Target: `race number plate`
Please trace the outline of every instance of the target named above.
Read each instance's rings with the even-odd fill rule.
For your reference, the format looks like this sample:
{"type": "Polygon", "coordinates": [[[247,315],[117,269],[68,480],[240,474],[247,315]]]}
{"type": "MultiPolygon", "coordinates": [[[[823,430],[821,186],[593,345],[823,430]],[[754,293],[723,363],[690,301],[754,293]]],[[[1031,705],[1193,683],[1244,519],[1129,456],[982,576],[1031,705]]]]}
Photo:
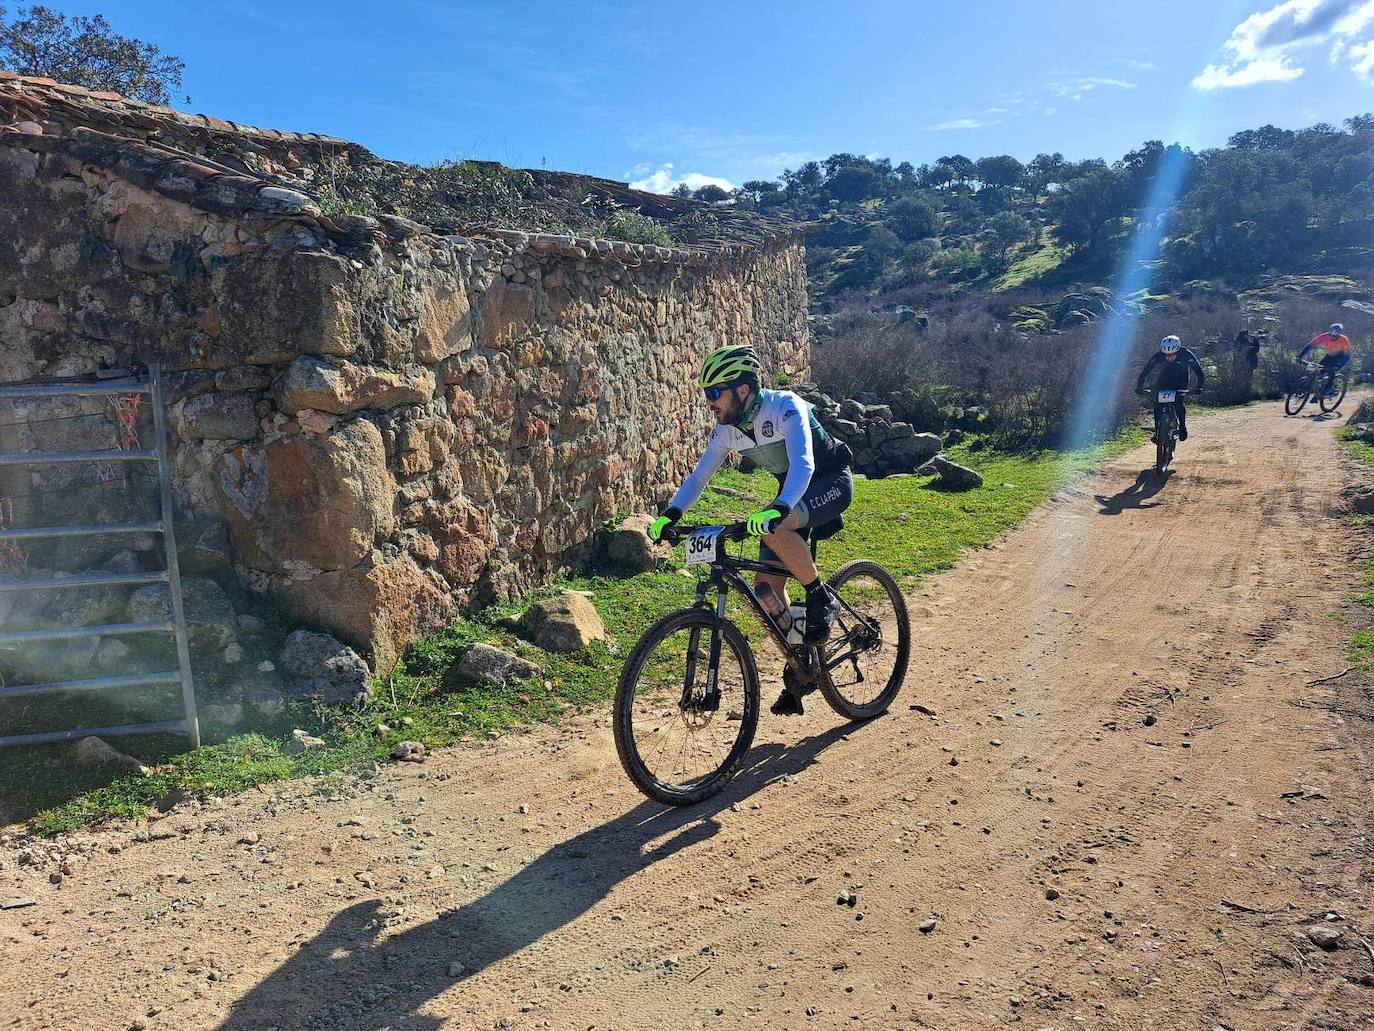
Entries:
{"type": "Polygon", "coordinates": [[[694,532],[688,537],[685,545],[686,555],[686,562],[688,566],[711,563],[717,555],[717,541],[722,531],[721,527],[708,527],[694,532]]]}
{"type": "Polygon", "coordinates": [[[1157,394],[1157,401],[1161,404],[1173,403],[1176,399],[1177,393],[1175,390],[1160,390],[1157,394]]]}

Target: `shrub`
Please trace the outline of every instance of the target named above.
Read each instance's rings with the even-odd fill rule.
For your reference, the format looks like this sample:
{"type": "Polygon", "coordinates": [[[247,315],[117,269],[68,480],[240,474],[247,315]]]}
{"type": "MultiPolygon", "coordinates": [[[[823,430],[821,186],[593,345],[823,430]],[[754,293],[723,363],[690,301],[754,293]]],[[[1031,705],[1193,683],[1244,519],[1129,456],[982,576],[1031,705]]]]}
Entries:
{"type": "Polygon", "coordinates": [[[637,211],[623,209],[615,212],[609,217],[603,227],[602,234],[605,238],[640,244],[649,244],[669,247],[674,246],[675,242],[664,226],[654,219],[637,211]]]}

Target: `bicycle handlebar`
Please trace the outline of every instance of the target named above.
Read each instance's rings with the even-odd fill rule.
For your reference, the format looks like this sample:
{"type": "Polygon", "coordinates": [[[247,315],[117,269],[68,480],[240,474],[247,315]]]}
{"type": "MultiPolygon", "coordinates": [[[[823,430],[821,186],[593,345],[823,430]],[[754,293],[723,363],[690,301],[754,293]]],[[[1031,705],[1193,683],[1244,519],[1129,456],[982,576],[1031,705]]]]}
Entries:
{"type": "MultiPolygon", "coordinates": [[[[703,529],[708,528],[709,524],[698,525],[677,524],[665,528],[661,540],[674,546],[684,540],[693,533],[703,529]]],[[[735,541],[742,541],[750,536],[747,530],[746,523],[742,521],[721,526],[722,535],[726,540],[735,541]]]]}

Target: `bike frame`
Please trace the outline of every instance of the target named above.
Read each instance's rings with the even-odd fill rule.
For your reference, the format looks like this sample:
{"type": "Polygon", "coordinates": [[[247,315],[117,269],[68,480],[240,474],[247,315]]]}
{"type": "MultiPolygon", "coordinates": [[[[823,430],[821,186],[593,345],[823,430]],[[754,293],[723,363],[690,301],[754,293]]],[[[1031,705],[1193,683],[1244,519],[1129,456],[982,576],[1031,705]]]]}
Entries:
{"type": "MultiPolygon", "coordinates": [[[[741,571],[750,571],[793,578],[784,566],[726,554],[727,535],[723,532],[716,540],[717,553],[711,562],[711,574],[698,581],[694,606],[714,611],[717,621],[724,620],[729,592],[733,589],[745,598],[787,663],[801,677],[812,678],[822,671],[826,673],[859,654],[853,647],[826,656],[820,647],[806,644],[795,646],[787,642],[785,631],[763,604],[741,571]],[[818,668],[808,661],[811,649],[816,651],[820,661],[818,668]],[[713,590],[717,596],[713,607],[707,600],[707,594],[713,590]]],[[[712,635],[708,691],[714,689],[714,672],[718,668],[722,636],[716,632],[712,635]]],[[[686,682],[693,683],[700,630],[696,627],[691,631],[686,682]]],[[[841,605],[851,617],[866,625],[867,621],[842,598],[837,596],[841,605]]],[[[848,635],[841,644],[853,644],[848,635]]],[[[811,541],[813,558],[817,542],[811,541]]]]}

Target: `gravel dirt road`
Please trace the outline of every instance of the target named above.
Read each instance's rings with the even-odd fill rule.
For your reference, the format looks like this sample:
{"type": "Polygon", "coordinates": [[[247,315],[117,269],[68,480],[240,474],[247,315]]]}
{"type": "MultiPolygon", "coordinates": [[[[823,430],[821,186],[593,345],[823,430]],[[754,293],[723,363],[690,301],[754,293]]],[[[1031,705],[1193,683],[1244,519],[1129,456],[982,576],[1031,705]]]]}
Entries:
{"type": "Polygon", "coordinates": [[[1142,447],[1060,493],[1011,534],[922,585],[911,598],[916,643],[908,683],[890,714],[865,725],[841,725],[817,698],[798,720],[765,716],[746,770],[722,797],[676,812],[641,800],[620,771],[604,712],[356,777],[181,805],[162,818],[46,842],[13,837],[0,850],[0,904],[33,903],[0,911],[0,1025],[27,1028],[828,1028],[1341,1029],[1374,1027],[1374,924],[1370,830],[1374,690],[1361,672],[1314,684],[1344,670],[1364,540],[1350,531],[1341,489],[1361,474],[1334,447],[1331,422],[1286,418],[1271,403],[1199,417],[1170,478],[1141,473],[1151,458],[1142,447]]]}

